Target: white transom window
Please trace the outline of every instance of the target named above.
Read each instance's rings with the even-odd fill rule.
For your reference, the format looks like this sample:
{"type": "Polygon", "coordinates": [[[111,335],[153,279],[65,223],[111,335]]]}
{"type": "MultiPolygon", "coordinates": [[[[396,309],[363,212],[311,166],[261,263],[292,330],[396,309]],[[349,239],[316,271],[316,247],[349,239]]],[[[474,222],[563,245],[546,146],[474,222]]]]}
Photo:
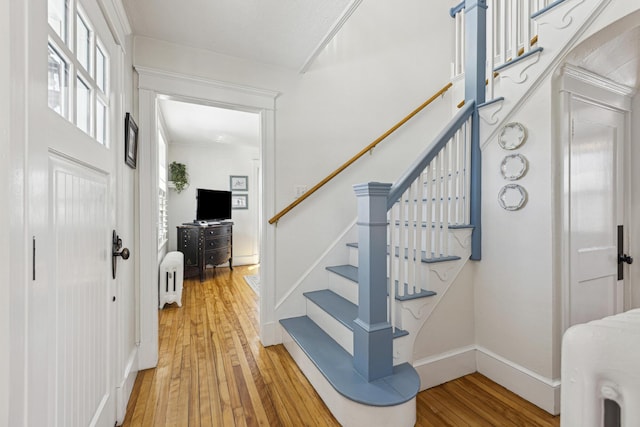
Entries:
{"type": "Polygon", "coordinates": [[[70,121],[100,144],[108,145],[109,139],[109,58],[106,50],[87,15],[78,0],[48,0],[48,20],[49,26],[48,49],[48,106],[63,117],[70,121]]]}

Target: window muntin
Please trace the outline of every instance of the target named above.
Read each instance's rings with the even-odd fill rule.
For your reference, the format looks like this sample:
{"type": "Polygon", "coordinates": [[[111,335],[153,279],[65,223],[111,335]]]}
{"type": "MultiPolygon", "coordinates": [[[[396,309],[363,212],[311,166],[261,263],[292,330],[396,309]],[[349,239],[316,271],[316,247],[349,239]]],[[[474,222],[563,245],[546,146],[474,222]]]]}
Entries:
{"type": "Polygon", "coordinates": [[[69,120],[99,143],[108,146],[110,133],[109,128],[110,107],[109,92],[109,75],[110,65],[108,51],[100,39],[91,20],[80,5],[81,0],[47,0],[49,20],[48,87],[48,104],[50,108],[69,120]]]}

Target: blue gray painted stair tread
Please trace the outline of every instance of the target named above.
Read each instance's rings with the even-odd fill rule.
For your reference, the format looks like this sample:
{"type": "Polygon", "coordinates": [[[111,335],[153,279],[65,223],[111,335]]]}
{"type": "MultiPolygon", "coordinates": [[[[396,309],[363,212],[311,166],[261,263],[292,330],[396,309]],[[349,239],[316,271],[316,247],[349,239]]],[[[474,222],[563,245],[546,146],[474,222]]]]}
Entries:
{"type": "Polygon", "coordinates": [[[495,68],[494,67],[494,72],[499,72],[517,63],[522,61],[531,56],[535,54],[543,51],[543,47],[538,47],[535,49],[533,49],[499,66],[495,68]]]}
{"type": "MultiPolygon", "coordinates": [[[[450,229],[474,229],[475,227],[474,225],[470,224],[448,224],[447,228],[450,229]]],[[[434,229],[438,228],[442,229],[444,227],[438,225],[434,223],[428,224],[424,221],[421,221],[420,224],[422,228],[426,228],[429,226],[434,229]]],[[[400,220],[396,220],[394,225],[399,226],[400,224],[400,220]]],[[[409,222],[405,220],[404,225],[406,228],[409,224],[409,222]]]]}
{"type": "Polygon", "coordinates": [[[392,375],[368,383],[353,367],[353,357],[347,352],[307,316],[293,318],[279,320],[281,324],[338,393],[353,401],[370,406],[394,406],[407,402],[416,396],[420,387],[420,379],[414,368],[408,363],[394,366],[392,375]]]}
{"type": "MultiPolygon", "coordinates": [[[[347,328],[352,331],[354,327],[354,321],[357,317],[358,313],[358,306],[330,290],[326,289],[316,291],[306,292],[303,295],[347,328]]],[[[398,338],[410,334],[406,331],[398,328],[394,328],[393,339],[398,338]]]]}

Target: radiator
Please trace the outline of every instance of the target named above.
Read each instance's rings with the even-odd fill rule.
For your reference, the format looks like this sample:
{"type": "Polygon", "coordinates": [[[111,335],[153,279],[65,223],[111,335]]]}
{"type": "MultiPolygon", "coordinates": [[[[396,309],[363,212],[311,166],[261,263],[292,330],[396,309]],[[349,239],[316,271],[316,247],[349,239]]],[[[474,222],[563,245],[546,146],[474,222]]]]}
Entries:
{"type": "Polygon", "coordinates": [[[569,328],[563,338],[561,376],[562,380],[561,393],[561,427],[632,427],[640,426],[640,308],[620,314],[569,328]]]}
{"type": "Polygon", "coordinates": [[[170,252],[166,254],[160,266],[159,289],[159,308],[163,308],[165,304],[176,303],[180,308],[182,305],[183,273],[184,256],[182,252],[170,252]]]}

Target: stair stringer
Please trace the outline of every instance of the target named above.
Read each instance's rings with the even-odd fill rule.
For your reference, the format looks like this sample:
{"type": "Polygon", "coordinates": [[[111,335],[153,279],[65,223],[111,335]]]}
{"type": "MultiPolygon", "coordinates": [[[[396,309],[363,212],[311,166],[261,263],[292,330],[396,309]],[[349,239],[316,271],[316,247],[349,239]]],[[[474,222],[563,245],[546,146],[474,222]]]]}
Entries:
{"type": "Polygon", "coordinates": [[[449,245],[452,254],[461,258],[456,260],[427,264],[429,275],[427,283],[423,288],[436,292],[435,296],[404,301],[395,300],[396,308],[395,312],[397,327],[406,330],[410,334],[394,341],[393,357],[395,365],[406,362],[413,364],[413,358],[415,342],[419,332],[436,308],[446,295],[448,290],[455,281],[468,261],[471,254],[471,240],[472,228],[449,229],[449,245]]]}
{"type": "Polygon", "coordinates": [[[566,0],[534,18],[538,25],[538,44],[543,50],[520,61],[516,60],[510,66],[509,62],[499,70],[499,75],[494,83],[494,98],[505,97],[491,108],[481,109],[480,142],[483,148],[493,139],[501,127],[517,109],[552,72],[580,37],[608,4],[612,0],[566,0]]]}
{"type": "MultiPolygon", "coordinates": [[[[500,67],[498,76],[494,81],[494,98],[487,100],[489,105],[480,106],[480,142],[482,149],[493,139],[503,124],[507,122],[518,107],[552,72],[581,36],[585,32],[612,0],[566,0],[534,18],[538,25],[538,40],[537,45],[543,49],[524,58],[515,60],[500,67]]],[[[453,93],[463,94],[464,76],[458,76],[454,82],[453,93]]]]}

